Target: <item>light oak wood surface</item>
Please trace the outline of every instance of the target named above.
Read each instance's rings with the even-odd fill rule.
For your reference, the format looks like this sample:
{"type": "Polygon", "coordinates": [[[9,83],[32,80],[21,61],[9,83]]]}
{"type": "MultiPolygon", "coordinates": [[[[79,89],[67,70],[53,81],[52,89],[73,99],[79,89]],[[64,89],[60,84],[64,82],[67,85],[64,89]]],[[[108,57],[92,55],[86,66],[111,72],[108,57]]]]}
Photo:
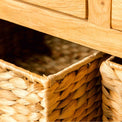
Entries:
{"type": "Polygon", "coordinates": [[[34,4],[35,5],[44,6],[44,7],[52,9],[58,11],[73,15],[74,16],[80,17],[82,18],[86,18],[87,16],[87,0],[18,0],[20,1],[24,1],[28,3],[34,4]]]}
{"type": "Polygon", "coordinates": [[[90,22],[96,25],[107,28],[110,28],[110,18],[111,4],[111,0],[91,0],[87,1],[89,2],[88,6],[89,10],[88,14],[89,13],[88,19],[89,21],[90,22]]]}
{"type": "Polygon", "coordinates": [[[88,22],[89,21],[80,19],[70,16],[66,15],[62,13],[55,12],[44,8],[38,7],[24,3],[10,0],[0,0],[0,18],[3,19],[22,25],[45,33],[71,41],[79,44],[93,48],[116,56],[122,57],[122,32],[112,29],[100,27],[88,22]]]}
{"type": "Polygon", "coordinates": [[[122,0],[112,0],[112,28],[117,29],[122,31],[122,0]]]}

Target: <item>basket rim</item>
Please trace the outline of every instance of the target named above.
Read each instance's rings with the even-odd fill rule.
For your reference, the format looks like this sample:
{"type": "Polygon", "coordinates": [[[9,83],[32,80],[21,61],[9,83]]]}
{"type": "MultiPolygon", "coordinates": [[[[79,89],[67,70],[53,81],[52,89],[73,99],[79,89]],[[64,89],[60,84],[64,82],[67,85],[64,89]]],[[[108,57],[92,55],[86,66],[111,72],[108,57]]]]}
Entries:
{"type": "Polygon", "coordinates": [[[113,61],[112,61],[115,57],[116,56],[112,56],[106,60],[106,62],[110,67],[120,70],[122,70],[122,65],[113,61]]]}
{"type": "Polygon", "coordinates": [[[104,53],[97,51],[96,52],[88,56],[73,64],[58,72],[57,73],[46,76],[47,75],[41,75],[31,72],[30,71],[15,65],[15,64],[10,63],[1,59],[0,60],[0,67],[4,69],[7,69],[13,71],[18,74],[20,74],[27,78],[33,82],[36,82],[34,81],[41,83],[44,87],[48,87],[53,85],[56,81],[62,79],[68,74],[78,69],[84,65],[93,61],[94,60],[104,56],[104,53]]]}
{"type": "Polygon", "coordinates": [[[35,81],[40,83],[42,84],[44,83],[42,82],[47,80],[47,77],[44,75],[42,76],[35,73],[31,72],[30,71],[15,65],[15,64],[10,63],[1,59],[0,60],[0,67],[4,69],[7,69],[13,71],[17,74],[23,75],[23,76],[27,78],[33,82],[35,82],[35,81]]]}
{"type": "Polygon", "coordinates": [[[92,62],[93,60],[98,59],[104,56],[105,54],[105,53],[98,51],[96,51],[96,52],[88,56],[73,64],[58,72],[54,74],[48,76],[49,81],[51,81],[50,84],[50,85],[54,84],[57,80],[63,79],[66,75],[74,71],[75,70],[76,70],[88,63],[92,62]]]}

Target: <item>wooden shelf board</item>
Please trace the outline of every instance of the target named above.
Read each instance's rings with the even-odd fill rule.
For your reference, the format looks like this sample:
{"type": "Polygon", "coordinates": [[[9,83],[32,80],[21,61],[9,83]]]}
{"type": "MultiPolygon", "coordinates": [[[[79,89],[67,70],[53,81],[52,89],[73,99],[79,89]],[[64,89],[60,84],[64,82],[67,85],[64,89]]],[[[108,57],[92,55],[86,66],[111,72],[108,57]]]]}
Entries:
{"type": "Polygon", "coordinates": [[[16,1],[11,0],[0,0],[0,18],[8,21],[34,29],[51,35],[65,39],[82,45],[111,54],[122,58],[122,32],[113,29],[105,28],[100,27],[90,23],[86,20],[84,20],[70,16],[54,11],[49,10],[42,7],[38,7],[24,3],[16,1]]]}

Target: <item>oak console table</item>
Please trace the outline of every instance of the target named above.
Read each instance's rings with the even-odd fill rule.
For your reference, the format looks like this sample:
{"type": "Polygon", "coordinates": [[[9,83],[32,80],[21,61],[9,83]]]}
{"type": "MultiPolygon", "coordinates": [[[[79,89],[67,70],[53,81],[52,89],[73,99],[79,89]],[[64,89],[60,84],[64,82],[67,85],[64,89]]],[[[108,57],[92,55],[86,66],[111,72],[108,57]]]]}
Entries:
{"type": "Polygon", "coordinates": [[[6,20],[14,23],[34,29],[48,34],[68,40],[89,47],[117,56],[122,58],[122,0],[51,0],[0,0],[0,19],[6,20]]]}

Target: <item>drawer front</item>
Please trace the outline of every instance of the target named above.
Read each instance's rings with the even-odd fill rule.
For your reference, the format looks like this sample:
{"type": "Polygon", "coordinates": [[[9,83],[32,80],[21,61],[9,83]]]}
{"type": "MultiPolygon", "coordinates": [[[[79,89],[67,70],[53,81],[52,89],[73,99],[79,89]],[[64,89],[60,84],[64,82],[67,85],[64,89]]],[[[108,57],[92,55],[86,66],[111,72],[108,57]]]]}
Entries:
{"type": "Polygon", "coordinates": [[[122,0],[113,0],[112,3],[112,27],[113,29],[122,30],[122,0]]]}
{"type": "Polygon", "coordinates": [[[30,3],[36,5],[45,7],[51,9],[61,12],[75,16],[82,18],[87,18],[87,0],[19,0],[21,1],[25,1],[23,2],[30,3]]]}

